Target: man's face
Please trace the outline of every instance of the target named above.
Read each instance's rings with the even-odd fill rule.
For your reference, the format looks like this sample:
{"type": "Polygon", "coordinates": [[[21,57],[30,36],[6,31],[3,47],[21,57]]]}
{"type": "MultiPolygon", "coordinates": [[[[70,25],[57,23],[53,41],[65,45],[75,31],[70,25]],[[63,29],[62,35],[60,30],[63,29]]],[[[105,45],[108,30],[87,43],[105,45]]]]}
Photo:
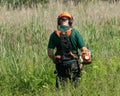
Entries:
{"type": "Polygon", "coordinates": [[[69,19],[65,17],[63,17],[62,19],[61,17],[62,23],[62,25],[69,25],[69,19]]]}

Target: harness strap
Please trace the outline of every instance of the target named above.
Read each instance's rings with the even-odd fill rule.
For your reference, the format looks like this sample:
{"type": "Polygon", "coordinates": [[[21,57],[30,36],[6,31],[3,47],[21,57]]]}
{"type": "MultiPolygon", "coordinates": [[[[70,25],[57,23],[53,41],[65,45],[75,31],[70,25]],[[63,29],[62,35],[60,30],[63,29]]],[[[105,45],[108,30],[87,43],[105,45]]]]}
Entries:
{"type": "MultiPolygon", "coordinates": [[[[69,53],[74,59],[78,60],[79,59],[77,55],[76,57],[75,53],[74,55],[73,52],[70,51],[69,53]]],[[[57,55],[53,58],[57,59],[61,59],[61,55],[57,55]]]]}
{"type": "Polygon", "coordinates": [[[79,59],[78,56],[77,56],[72,52],[70,50],[69,54],[75,59],[78,60],[79,59]]]}
{"type": "MultiPolygon", "coordinates": [[[[62,32],[59,30],[57,30],[55,31],[58,37],[60,37],[60,34],[65,35],[67,32],[68,37],[71,35],[72,29],[71,27],[70,29],[64,32],[62,32]]],[[[79,59],[78,56],[77,56],[71,51],[69,51],[69,53],[74,59],[78,60],[79,59]]],[[[61,57],[60,56],[60,58],[61,58],[61,57]]]]}
{"type": "MultiPolygon", "coordinates": [[[[64,32],[62,32],[59,30],[57,30],[55,31],[58,37],[60,37],[60,34],[65,35],[66,33],[69,37],[72,31],[72,28],[70,28],[70,29],[64,32]]],[[[78,60],[79,59],[78,56],[76,56],[71,50],[69,53],[74,59],[78,60]]],[[[56,56],[56,59],[60,59],[61,58],[60,54],[59,56],[56,56]]]]}

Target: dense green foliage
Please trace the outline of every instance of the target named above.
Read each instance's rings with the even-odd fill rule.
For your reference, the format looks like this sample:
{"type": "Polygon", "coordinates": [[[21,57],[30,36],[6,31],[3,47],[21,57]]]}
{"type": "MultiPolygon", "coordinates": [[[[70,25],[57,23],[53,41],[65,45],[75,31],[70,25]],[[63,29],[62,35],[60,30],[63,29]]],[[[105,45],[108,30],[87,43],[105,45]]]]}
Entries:
{"type": "MultiPolygon", "coordinates": [[[[68,86],[67,85],[65,89],[56,90],[55,87],[55,74],[53,74],[54,70],[55,70],[53,62],[48,58],[47,53],[47,45],[51,27],[50,28],[49,22],[42,22],[46,20],[46,18],[40,19],[42,18],[37,18],[36,15],[29,20],[25,23],[20,24],[16,24],[17,20],[16,18],[13,24],[8,21],[4,22],[0,22],[0,96],[119,96],[120,94],[120,63],[119,59],[120,51],[120,17],[115,17],[110,19],[104,20],[99,21],[101,22],[96,23],[91,20],[92,21],[87,21],[80,24],[76,22],[76,28],[81,31],[81,35],[82,34],[87,46],[88,46],[92,49],[93,53],[93,61],[91,65],[88,65],[84,67],[82,78],[80,82],[79,87],[75,90],[69,83],[68,86]]],[[[52,13],[54,11],[50,11],[52,15],[52,13]]],[[[76,21],[80,21],[77,18],[76,21]]],[[[22,16],[21,21],[23,18],[22,16]]]]}
{"type": "MultiPolygon", "coordinates": [[[[45,28],[41,25],[37,23],[37,25],[33,20],[23,27],[16,33],[15,31],[17,26],[0,24],[0,29],[1,47],[0,54],[1,52],[0,61],[0,88],[2,96],[9,94],[9,96],[16,95],[18,96],[24,94],[28,94],[28,96],[34,94],[45,94],[48,96],[47,94],[53,94],[50,92],[56,93],[54,89],[51,89],[51,87],[54,87],[55,79],[53,72],[54,67],[48,58],[46,53],[47,43],[47,38],[46,36],[47,32],[45,28]],[[46,90],[48,91],[43,91],[46,90]]],[[[80,88],[77,92],[75,96],[79,94],[83,94],[95,96],[97,95],[104,96],[112,96],[112,94],[118,96],[120,91],[119,83],[120,79],[120,65],[119,61],[120,49],[119,51],[120,44],[120,40],[119,38],[120,34],[120,30],[117,26],[117,23],[120,24],[120,22],[112,20],[104,23],[104,26],[100,24],[98,29],[94,24],[88,24],[85,26],[83,26],[84,34],[88,45],[92,48],[93,52],[93,61],[92,65],[86,66],[85,67],[85,71],[83,71],[83,78],[80,83],[80,88]]],[[[75,90],[70,93],[68,94],[74,94],[75,90]]],[[[71,87],[70,90],[72,90],[71,87]]]]}

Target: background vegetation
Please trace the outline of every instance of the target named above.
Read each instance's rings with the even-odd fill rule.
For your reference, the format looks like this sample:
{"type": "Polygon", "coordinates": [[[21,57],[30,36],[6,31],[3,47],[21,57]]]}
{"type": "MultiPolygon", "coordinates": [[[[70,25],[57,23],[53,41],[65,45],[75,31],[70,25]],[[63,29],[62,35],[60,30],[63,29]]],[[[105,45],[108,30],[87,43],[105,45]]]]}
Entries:
{"type": "Polygon", "coordinates": [[[6,6],[0,6],[0,96],[120,96],[120,64],[119,60],[120,50],[120,12],[119,7],[120,3],[118,3],[98,2],[80,3],[77,5],[75,7],[73,2],[71,2],[64,4],[57,2],[51,2],[44,7],[39,4],[35,7],[31,8],[21,7],[21,10],[16,9],[12,11],[12,5],[7,11],[6,6]],[[56,17],[63,11],[67,11],[72,14],[74,18],[74,22],[73,27],[80,31],[86,43],[86,46],[88,46],[92,49],[93,53],[93,60],[92,64],[84,67],[82,78],[80,82],[79,86],[76,90],[69,84],[65,89],[55,90],[55,74],[53,74],[55,69],[54,65],[47,55],[47,48],[48,40],[50,35],[56,28],[56,17]]]}
{"type": "Polygon", "coordinates": [[[44,6],[45,5],[49,3],[60,2],[58,3],[68,4],[69,2],[73,2],[73,3],[75,6],[79,4],[80,3],[87,3],[93,1],[91,2],[105,1],[109,2],[110,3],[118,2],[120,0],[0,0],[0,5],[4,6],[5,5],[6,5],[8,9],[12,7],[14,9],[18,8],[17,9],[19,8],[20,9],[23,7],[27,8],[30,7],[28,8],[38,7],[38,4],[40,4],[44,6]]]}

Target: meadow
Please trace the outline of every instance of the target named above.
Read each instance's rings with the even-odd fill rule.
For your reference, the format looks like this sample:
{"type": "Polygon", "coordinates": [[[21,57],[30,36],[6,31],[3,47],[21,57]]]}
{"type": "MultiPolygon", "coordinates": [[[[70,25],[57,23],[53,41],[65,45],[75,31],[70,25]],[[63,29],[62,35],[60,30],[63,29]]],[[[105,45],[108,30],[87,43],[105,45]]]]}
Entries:
{"type": "Polygon", "coordinates": [[[90,2],[86,4],[81,3],[76,6],[71,2],[67,4],[62,4],[58,2],[56,3],[51,3],[43,7],[39,4],[37,8],[22,8],[21,10],[17,9],[14,10],[12,9],[7,10],[5,6],[0,7],[0,96],[120,96],[120,37],[120,12],[119,5],[120,7],[120,2],[116,3],[100,2],[90,2]],[[57,29],[57,16],[64,11],[68,11],[73,16],[74,20],[73,27],[79,30],[82,35],[87,46],[91,48],[93,53],[93,59],[92,64],[84,66],[82,73],[82,78],[77,89],[73,88],[70,84],[64,89],[56,90],[55,85],[55,79],[56,75],[54,74],[55,66],[52,61],[48,58],[47,53],[47,46],[50,34],[57,29]]]}

